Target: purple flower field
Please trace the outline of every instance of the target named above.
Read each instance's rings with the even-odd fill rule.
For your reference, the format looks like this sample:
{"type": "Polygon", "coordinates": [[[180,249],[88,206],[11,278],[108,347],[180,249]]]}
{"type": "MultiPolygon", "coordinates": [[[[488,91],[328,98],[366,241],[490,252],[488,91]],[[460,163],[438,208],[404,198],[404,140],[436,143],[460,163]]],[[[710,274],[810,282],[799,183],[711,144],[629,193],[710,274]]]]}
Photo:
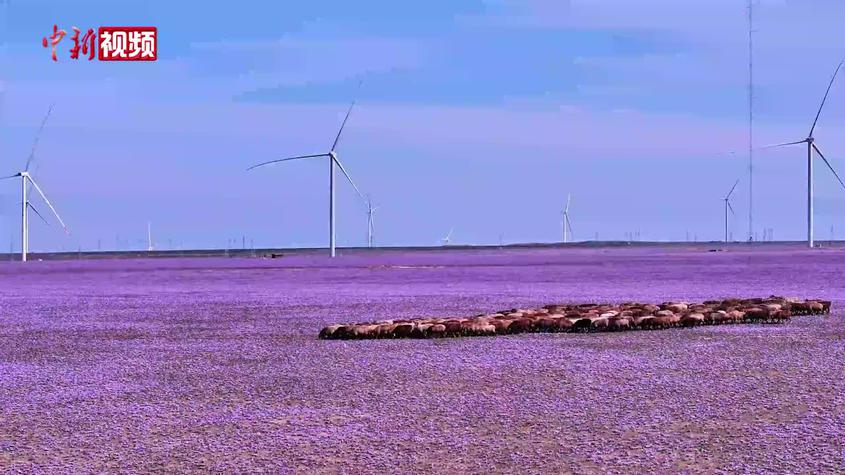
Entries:
{"type": "Polygon", "coordinates": [[[845,250],[816,250],[771,246],[714,253],[693,246],[657,248],[502,250],[354,253],[335,260],[311,255],[275,259],[180,259],[1,263],[0,277],[0,472],[454,473],[843,473],[845,466],[845,250]],[[588,334],[531,334],[484,338],[417,340],[322,341],[315,338],[321,327],[336,322],[424,316],[464,316],[504,308],[542,305],[556,302],[702,300],[726,297],[754,297],[772,295],[833,300],[831,316],[795,317],[786,325],[729,325],[659,331],[588,334]]]}

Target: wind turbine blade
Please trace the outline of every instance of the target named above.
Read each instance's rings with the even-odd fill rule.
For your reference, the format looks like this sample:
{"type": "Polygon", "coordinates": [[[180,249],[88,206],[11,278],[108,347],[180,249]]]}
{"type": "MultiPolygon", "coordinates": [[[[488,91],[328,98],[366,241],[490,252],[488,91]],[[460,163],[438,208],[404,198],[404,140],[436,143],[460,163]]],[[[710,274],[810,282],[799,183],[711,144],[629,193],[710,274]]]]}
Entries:
{"type": "Polygon", "coordinates": [[[729,201],[726,201],[727,204],[730,211],[732,215],[735,215],[734,209],[732,207],[729,201]]]}
{"type": "Polygon", "coordinates": [[[816,126],[831,89],[834,82],[840,70],[845,62],[844,58],[839,64],[836,69],[831,79],[823,99],[816,116],[810,131],[809,137],[813,137],[814,130],[816,126]]]}
{"type": "Polygon", "coordinates": [[[569,217],[568,213],[566,214],[565,215],[565,219],[567,224],[570,237],[570,239],[573,233],[573,229],[569,217]]]}
{"type": "Polygon", "coordinates": [[[568,194],[566,206],[564,212],[564,213],[568,213],[570,207],[571,199],[571,194],[568,194]]]}
{"type": "Polygon", "coordinates": [[[350,176],[339,160],[334,157],[335,156],[330,156],[330,160],[331,158],[335,162],[346,177],[357,193],[362,200],[366,199],[357,187],[352,180],[350,176]]]}
{"type": "Polygon", "coordinates": [[[41,219],[45,224],[49,226],[50,225],[48,221],[46,219],[31,203],[27,203],[28,208],[32,210],[37,216],[41,218],[41,219]]]}
{"type": "Polygon", "coordinates": [[[29,154],[24,171],[28,171],[35,154],[40,138],[49,117],[50,116],[54,106],[52,103],[42,121],[33,143],[30,154],[29,154]]]}
{"type": "MultiPolygon", "coordinates": [[[[39,166],[40,165],[36,162],[30,175],[36,174],[38,170],[39,166]]],[[[33,187],[32,182],[28,182],[27,194],[30,195],[32,192],[33,187]]]]}
{"type": "Polygon", "coordinates": [[[336,148],[344,128],[347,121],[355,104],[355,101],[353,101],[350,106],[344,119],[337,135],[332,145],[331,150],[333,152],[336,148]]]}
{"type": "Polygon", "coordinates": [[[793,142],[764,146],[757,150],[763,150],[781,147],[794,145],[806,143],[807,141],[805,138],[804,140],[793,142]]]}
{"type": "Polygon", "coordinates": [[[0,180],[2,180],[19,177],[21,176],[21,173],[17,173],[17,174],[1,177],[0,176],[0,180]]]}
{"type": "Polygon", "coordinates": [[[813,148],[819,155],[831,171],[835,176],[841,185],[845,188],[845,184],[838,174],[817,146],[813,143],[813,148]]]}
{"type": "Polygon", "coordinates": [[[732,194],[737,186],[740,180],[738,178],[737,180],[726,197],[725,200],[729,199],[732,194]]]}
{"type": "MultiPolygon", "coordinates": [[[[336,148],[342,133],[344,129],[351,112],[355,105],[357,101],[357,99],[351,103],[349,108],[339,130],[330,150],[334,152],[336,148]]],[[[359,90],[363,81],[359,81],[358,88],[359,90]]]]}
{"type": "Polygon", "coordinates": [[[59,222],[62,226],[66,234],[70,234],[68,229],[56,210],[43,192],[34,180],[29,176],[29,180],[41,196],[45,202],[54,214],[59,222]]]}
{"type": "Polygon", "coordinates": [[[291,157],[264,162],[247,168],[247,171],[267,165],[277,163],[294,160],[322,157],[330,156],[327,152],[322,154],[318,154],[299,156],[291,157]]]}

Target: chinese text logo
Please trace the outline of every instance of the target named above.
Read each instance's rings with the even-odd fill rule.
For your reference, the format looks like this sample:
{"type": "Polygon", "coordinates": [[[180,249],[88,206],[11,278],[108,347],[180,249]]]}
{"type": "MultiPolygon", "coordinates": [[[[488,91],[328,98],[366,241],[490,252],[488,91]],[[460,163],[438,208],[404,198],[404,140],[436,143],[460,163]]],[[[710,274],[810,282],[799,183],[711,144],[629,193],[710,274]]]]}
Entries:
{"type": "MultiPolygon", "coordinates": [[[[83,35],[81,30],[75,26],[71,28],[74,33],[70,38],[73,44],[69,51],[71,59],[78,60],[80,53],[89,60],[94,60],[95,54],[100,61],[155,61],[157,57],[157,27],[99,27],[96,36],[90,27],[83,35]]],[[[66,30],[60,29],[54,24],[53,34],[42,39],[42,47],[51,47],[51,57],[53,61],[58,61],[56,48],[67,34],[66,30]]]]}

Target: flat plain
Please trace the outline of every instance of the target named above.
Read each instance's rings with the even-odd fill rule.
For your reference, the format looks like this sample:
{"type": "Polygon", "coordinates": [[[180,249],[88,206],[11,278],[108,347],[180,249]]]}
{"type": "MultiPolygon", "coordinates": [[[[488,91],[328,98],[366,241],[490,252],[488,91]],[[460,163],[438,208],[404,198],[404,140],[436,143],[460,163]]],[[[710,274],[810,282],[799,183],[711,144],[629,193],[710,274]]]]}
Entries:
{"type": "Polygon", "coordinates": [[[795,246],[731,246],[724,252],[708,252],[708,246],[512,250],[352,251],[335,260],[310,254],[276,259],[218,258],[57,261],[0,264],[0,472],[454,473],[842,473],[845,469],[845,249],[806,250],[795,246]],[[315,336],[327,324],[403,317],[462,316],[511,308],[559,303],[687,300],[774,295],[833,300],[831,315],[798,317],[783,325],[730,325],[667,330],[593,334],[542,334],[426,340],[321,341],[315,336]]]}

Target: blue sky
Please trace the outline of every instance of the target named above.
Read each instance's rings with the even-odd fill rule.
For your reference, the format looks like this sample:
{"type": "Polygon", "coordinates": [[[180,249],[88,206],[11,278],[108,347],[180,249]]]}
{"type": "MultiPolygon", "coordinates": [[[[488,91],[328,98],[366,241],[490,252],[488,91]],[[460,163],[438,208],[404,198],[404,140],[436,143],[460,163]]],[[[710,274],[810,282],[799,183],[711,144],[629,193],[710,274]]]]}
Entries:
{"type": "MultiPolygon", "coordinates": [[[[327,239],[327,164],[321,161],[298,162],[246,173],[249,165],[287,155],[324,151],[330,144],[351,98],[359,100],[340,145],[339,155],[359,187],[379,205],[376,242],[385,245],[434,245],[454,227],[453,243],[486,243],[560,240],[560,210],[571,191],[574,239],[621,239],[631,230],[653,240],[717,239],[721,236],[723,196],[737,177],[735,237],[747,234],[746,113],[747,50],[745,0],[569,0],[290,2],[243,1],[236,6],[207,7],[205,2],[5,1],[3,7],[1,169],[16,172],[24,163],[41,117],[52,102],[56,107],[38,149],[36,176],[70,225],[70,238],[38,221],[32,223],[32,249],[114,248],[116,238],[140,249],[150,219],[157,246],[222,247],[244,236],[258,246],[325,246],[327,239]],[[159,27],[159,60],[154,63],[71,62],[67,37],[59,46],[59,63],[53,63],[39,41],[53,26],[153,25],[159,27]]],[[[757,145],[804,138],[833,68],[845,52],[838,39],[845,6],[827,1],[759,1],[757,9],[757,145]]],[[[756,231],[773,227],[777,238],[800,239],[804,234],[805,163],[800,149],[759,153],[755,178],[756,231]]],[[[816,136],[831,161],[845,173],[845,84],[835,86],[816,136]]],[[[338,185],[338,243],[362,246],[366,231],[366,210],[347,183],[338,185]]],[[[845,193],[826,171],[817,166],[817,234],[829,237],[845,208],[845,193]]],[[[18,185],[0,182],[0,240],[19,248],[18,185]]]]}

